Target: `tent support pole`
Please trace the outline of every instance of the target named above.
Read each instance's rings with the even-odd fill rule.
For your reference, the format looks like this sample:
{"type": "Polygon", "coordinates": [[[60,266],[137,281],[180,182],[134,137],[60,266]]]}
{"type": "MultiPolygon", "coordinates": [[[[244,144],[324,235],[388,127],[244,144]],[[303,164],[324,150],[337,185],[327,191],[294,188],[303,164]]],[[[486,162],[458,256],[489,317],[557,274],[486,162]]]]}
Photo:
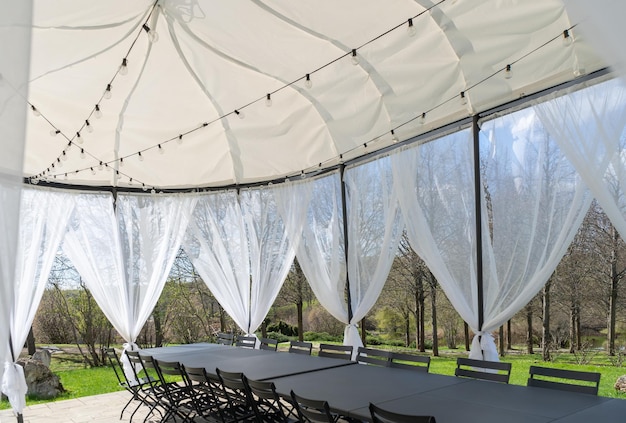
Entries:
{"type": "Polygon", "coordinates": [[[479,116],[475,114],[472,118],[473,150],[474,178],[475,212],[476,248],[477,296],[478,331],[482,331],[484,322],[484,311],[483,272],[482,232],[481,183],[480,167],[479,122],[479,116]]]}
{"type": "Polygon", "coordinates": [[[351,301],[350,284],[348,268],[348,233],[347,210],[347,201],[346,188],[344,178],[345,165],[341,163],[340,168],[341,191],[342,209],[343,226],[344,242],[344,251],[346,267],[346,289],[347,303],[348,319],[350,324],[353,317],[353,314],[351,301]]]}

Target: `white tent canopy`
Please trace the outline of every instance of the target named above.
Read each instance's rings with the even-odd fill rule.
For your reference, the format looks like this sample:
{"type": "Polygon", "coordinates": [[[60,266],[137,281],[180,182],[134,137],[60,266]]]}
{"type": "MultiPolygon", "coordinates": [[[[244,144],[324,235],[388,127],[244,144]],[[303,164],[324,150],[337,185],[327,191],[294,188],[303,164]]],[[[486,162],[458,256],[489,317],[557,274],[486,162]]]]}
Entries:
{"type": "Polygon", "coordinates": [[[65,0],[53,2],[34,1],[31,63],[28,106],[37,110],[28,116],[25,176],[64,184],[166,189],[225,186],[266,181],[318,170],[392,144],[394,138],[404,139],[605,67],[569,19],[562,0],[480,0],[306,1],[273,0],[267,1],[154,0],[126,1],[65,0]],[[353,48],[359,63],[353,65],[353,48]]]}

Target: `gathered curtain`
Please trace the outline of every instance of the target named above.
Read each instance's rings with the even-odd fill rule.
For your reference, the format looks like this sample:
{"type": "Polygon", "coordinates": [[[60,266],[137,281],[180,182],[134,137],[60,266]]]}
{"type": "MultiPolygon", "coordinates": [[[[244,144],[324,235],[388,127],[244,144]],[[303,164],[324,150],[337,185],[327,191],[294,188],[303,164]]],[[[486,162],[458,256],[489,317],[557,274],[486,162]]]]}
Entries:
{"type": "Polygon", "coordinates": [[[184,244],[185,251],[212,293],[238,326],[247,334],[252,335],[259,327],[274,301],[286,277],[294,257],[294,253],[288,241],[282,220],[276,210],[276,206],[270,188],[243,190],[239,196],[235,190],[199,196],[184,244]]]}
{"type": "Polygon", "coordinates": [[[575,168],[622,237],[626,240],[626,135],[624,131],[626,124],[626,88],[623,80],[615,79],[536,104],[534,110],[540,120],[575,168]]]}
{"type": "Polygon", "coordinates": [[[282,217],[289,236],[293,242],[299,264],[313,292],[320,303],[332,316],[346,325],[349,324],[347,304],[345,299],[346,277],[346,260],[344,240],[340,173],[334,172],[326,176],[282,184],[274,189],[278,210],[282,217]]]}
{"type": "Polygon", "coordinates": [[[370,162],[346,169],[344,176],[346,189],[348,233],[348,277],[352,317],[345,331],[344,345],[363,346],[356,324],[363,319],[376,302],[385,284],[398,249],[398,244],[404,228],[404,224],[395,190],[390,157],[382,157],[370,162]]]}
{"type": "MultiPolygon", "coordinates": [[[[136,349],[135,341],[140,331],[153,309],[160,295],[183,238],[195,200],[194,196],[178,196],[118,195],[115,211],[111,194],[79,194],[76,200],[76,205],[62,249],[76,268],[105,315],[126,342],[125,349],[136,349]]],[[[127,376],[132,380],[132,371],[124,353],[123,357],[127,376]]]]}

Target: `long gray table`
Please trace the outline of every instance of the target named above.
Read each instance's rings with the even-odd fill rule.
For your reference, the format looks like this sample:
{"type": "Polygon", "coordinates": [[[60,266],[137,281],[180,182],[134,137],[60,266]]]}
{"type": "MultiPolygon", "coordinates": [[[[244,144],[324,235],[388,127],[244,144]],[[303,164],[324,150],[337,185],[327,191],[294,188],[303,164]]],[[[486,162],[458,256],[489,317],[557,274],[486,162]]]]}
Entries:
{"type": "Polygon", "coordinates": [[[438,423],[467,422],[496,423],[533,423],[556,422],[562,423],[597,422],[626,422],[626,400],[608,398],[526,386],[511,385],[433,374],[413,372],[407,370],[363,365],[358,365],[320,371],[305,375],[296,375],[273,379],[280,396],[288,397],[291,390],[304,397],[320,399],[326,399],[333,410],[344,415],[362,420],[369,420],[369,402],[399,413],[432,415],[436,417],[438,423]]]}
{"type": "Polygon", "coordinates": [[[330,358],[288,353],[228,346],[212,344],[208,344],[204,347],[194,344],[194,346],[183,346],[147,349],[141,351],[142,354],[150,355],[158,360],[169,361],[176,361],[188,367],[204,367],[209,374],[216,375],[216,369],[233,372],[243,372],[249,379],[258,380],[264,380],[299,374],[304,374],[326,369],[356,365],[355,362],[330,358]]]}

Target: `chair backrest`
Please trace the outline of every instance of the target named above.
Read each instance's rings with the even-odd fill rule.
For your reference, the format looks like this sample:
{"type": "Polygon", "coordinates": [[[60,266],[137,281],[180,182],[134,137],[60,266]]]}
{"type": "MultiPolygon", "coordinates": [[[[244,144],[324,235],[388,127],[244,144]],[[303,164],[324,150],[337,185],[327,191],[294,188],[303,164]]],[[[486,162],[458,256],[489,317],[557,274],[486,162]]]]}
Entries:
{"type": "Polygon", "coordinates": [[[293,353],[311,355],[312,349],[312,343],[308,342],[294,341],[290,341],[290,346],[288,352],[293,353]]]}
{"type": "Polygon", "coordinates": [[[260,349],[265,350],[277,351],[278,343],[278,341],[270,338],[265,338],[261,337],[259,341],[260,341],[260,349]]]}
{"type": "Polygon", "coordinates": [[[390,362],[391,352],[387,351],[372,349],[364,347],[359,347],[357,351],[357,355],[356,359],[357,363],[362,364],[368,364],[381,366],[388,367],[390,362]]]}
{"type": "Polygon", "coordinates": [[[409,415],[392,412],[381,408],[371,403],[370,402],[369,407],[372,423],[436,423],[436,417],[424,415],[409,415]]]}
{"type": "Polygon", "coordinates": [[[257,338],[254,336],[248,336],[238,335],[236,339],[235,346],[239,347],[248,348],[254,349],[256,344],[257,338]]]}
{"type": "Polygon", "coordinates": [[[105,348],[105,354],[108,359],[110,364],[113,369],[117,379],[120,386],[127,386],[129,385],[123,370],[123,368],[118,356],[114,348],[105,348]]]}
{"type": "Polygon", "coordinates": [[[601,376],[601,373],[579,371],[550,368],[534,366],[530,366],[529,373],[529,378],[526,385],[531,386],[569,391],[597,395],[601,376]]]}
{"type": "Polygon", "coordinates": [[[222,410],[228,416],[226,421],[251,421],[256,415],[254,408],[252,394],[245,377],[241,372],[229,372],[223,371],[218,368],[216,371],[223,387],[223,391],[227,400],[228,406],[222,410]]]}
{"type": "Polygon", "coordinates": [[[225,333],[221,332],[217,334],[217,342],[218,344],[227,345],[233,345],[234,337],[234,335],[230,333],[225,333]]]}
{"type": "Polygon", "coordinates": [[[466,377],[491,381],[506,383],[509,381],[511,368],[511,363],[497,362],[471,359],[467,358],[457,358],[457,367],[455,370],[455,376],[466,377]]]}
{"type": "Polygon", "coordinates": [[[319,349],[318,356],[323,357],[335,358],[347,360],[351,360],[353,350],[353,346],[326,344],[320,344],[319,349]]]}
{"type": "Polygon", "coordinates": [[[399,368],[423,372],[428,372],[430,364],[430,356],[420,356],[406,353],[392,352],[390,359],[390,367],[399,368]]]}
{"type": "Polygon", "coordinates": [[[291,396],[294,406],[296,409],[299,417],[299,421],[306,422],[336,423],[338,417],[330,412],[330,408],[328,402],[323,400],[316,400],[304,398],[296,395],[292,389],[291,396]]]}
{"type": "Polygon", "coordinates": [[[254,409],[258,422],[264,422],[273,423],[282,422],[287,423],[290,412],[287,409],[285,404],[277,393],[273,382],[269,381],[258,381],[248,379],[244,377],[252,394],[254,409]]]}

